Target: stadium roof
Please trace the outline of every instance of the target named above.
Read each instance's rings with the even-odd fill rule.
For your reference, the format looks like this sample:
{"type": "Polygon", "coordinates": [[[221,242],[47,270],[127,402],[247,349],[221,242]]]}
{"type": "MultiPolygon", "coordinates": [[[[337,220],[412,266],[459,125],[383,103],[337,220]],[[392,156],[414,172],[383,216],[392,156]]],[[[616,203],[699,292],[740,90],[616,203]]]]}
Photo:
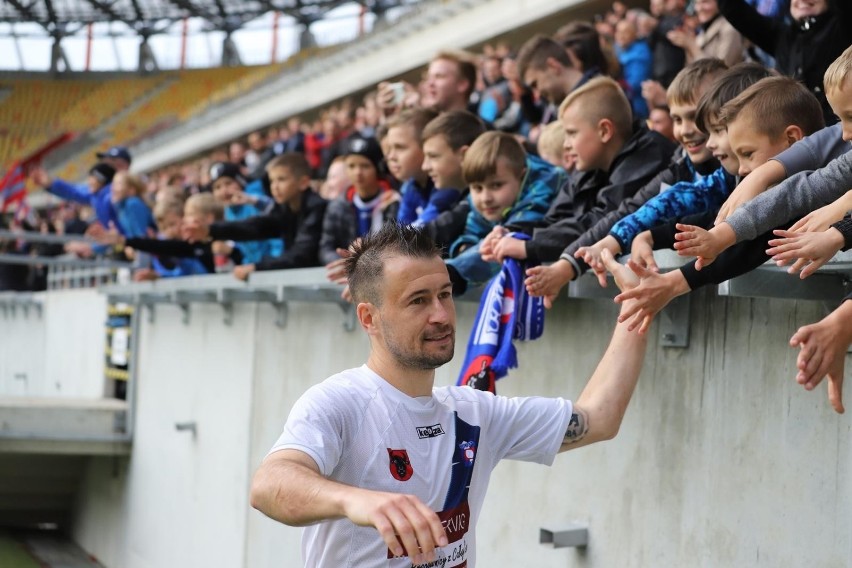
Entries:
{"type": "MultiPolygon", "coordinates": [[[[214,29],[225,31],[238,30],[243,24],[268,12],[279,12],[290,16],[299,22],[307,24],[320,19],[328,12],[341,5],[352,2],[350,0],[0,0],[0,22],[16,23],[31,22],[39,24],[51,33],[74,33],[73,29],[92,23],[122,21],[143,36],[159,33],[177,21],[190,17],[202,18],[214,29]]],[[[392,7],[408,3],[403,0],[365,0],[360,3],[378,15],[392,7]]]]}

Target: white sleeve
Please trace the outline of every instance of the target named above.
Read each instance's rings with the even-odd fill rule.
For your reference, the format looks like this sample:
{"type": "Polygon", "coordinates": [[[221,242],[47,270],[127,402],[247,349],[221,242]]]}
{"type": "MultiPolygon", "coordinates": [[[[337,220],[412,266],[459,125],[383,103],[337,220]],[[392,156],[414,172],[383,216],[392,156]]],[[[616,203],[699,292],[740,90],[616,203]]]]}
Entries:
{"type": "Polygon", "coordinates": [[[282,433],[269,453],[285,449],[294,449],[304,452],[315,461],[322,475],[329,476],[337,465],[342,454],[344,429],[344,415],[353,409],[344,409],[346,397],[335,396],[335,392],[320,385],[315,385],[303,394],[292,408],[282,433]]]}
{"type": "Polygon", "coordinates": [[[494,396],[490,418],[486,435],[494,445],[498,460],[504,458],[550,465],[561,447],[573,409],[572,401],[560,398],[526,397],[511,398],[494,396]]]}

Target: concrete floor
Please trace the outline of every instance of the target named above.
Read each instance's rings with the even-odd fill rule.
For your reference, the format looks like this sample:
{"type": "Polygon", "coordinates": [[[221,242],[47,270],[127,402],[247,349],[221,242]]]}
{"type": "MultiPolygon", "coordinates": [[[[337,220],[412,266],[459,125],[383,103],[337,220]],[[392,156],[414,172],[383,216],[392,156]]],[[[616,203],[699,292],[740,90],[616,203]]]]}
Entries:
{"type": "Polygon", "coordinates": [[[0,566],[4,568],[104,568],[100,564],[62,534],[57,531],[15,531],[0,529],[0,566]]]}

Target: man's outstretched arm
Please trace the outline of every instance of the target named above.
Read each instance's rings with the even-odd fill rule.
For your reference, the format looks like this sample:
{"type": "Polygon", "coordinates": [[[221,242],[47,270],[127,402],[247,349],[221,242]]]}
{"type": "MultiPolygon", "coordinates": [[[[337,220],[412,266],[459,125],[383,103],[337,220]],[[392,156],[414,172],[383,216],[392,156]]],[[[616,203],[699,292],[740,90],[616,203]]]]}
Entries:
{"type": "Polygon", "coordinates": [[[303,452],[287,448],[268,455],[254,476],[251,489],[251,505],[269,517],[290,526],[303,526],[326,520],[347,518],[357,525],[375,527],[391,552],[397,556],[408,555],[414,563],[434,560],[434,548],[448,545],[446,534],[437,514],[415,496],[374,491],[347,485],[324,478],[312,458],[303,452]]]}
{"type": "MultiPolygon", "coordinates": [[[[641,372],[647,344],[647,334],[630,333],[626,323],[616,324],[611,341],[598,366],[574,405],[573,414],[560,451],[565,451],[612,438],[617,434],[641,372]]],[[[608,251],[602,254],[609,269],[613,270],[617,284],[623,289],[637,285],[636,277],[622,271],[628,269],[614,261],[608,251]]],[[[622,312],[630,306],[622,305],[622,312]]]]}

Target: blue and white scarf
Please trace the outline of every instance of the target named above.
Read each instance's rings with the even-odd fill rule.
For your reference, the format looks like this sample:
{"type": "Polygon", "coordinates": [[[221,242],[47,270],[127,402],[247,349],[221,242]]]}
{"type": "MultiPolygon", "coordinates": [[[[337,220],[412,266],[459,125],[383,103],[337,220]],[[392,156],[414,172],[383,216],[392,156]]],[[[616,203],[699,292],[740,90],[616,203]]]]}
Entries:
{"type": "MultiPolygon", "coordinates": [[[[525,273],[525,263],[508,257],[503,263],[501,271],[486,284],[470,337],[465,358],[457,384],[496,393],[495,382],[508,374],[508,370],[518,366],[517,355],[513,340],[525,341],[537,339],[543,332],[545,311],[542,297],[533,297],[528,294],[524,285],[525,273]]],[[[511,234],[512,237],[527,240],[529,236],[522,234],[511,234]]]]}

